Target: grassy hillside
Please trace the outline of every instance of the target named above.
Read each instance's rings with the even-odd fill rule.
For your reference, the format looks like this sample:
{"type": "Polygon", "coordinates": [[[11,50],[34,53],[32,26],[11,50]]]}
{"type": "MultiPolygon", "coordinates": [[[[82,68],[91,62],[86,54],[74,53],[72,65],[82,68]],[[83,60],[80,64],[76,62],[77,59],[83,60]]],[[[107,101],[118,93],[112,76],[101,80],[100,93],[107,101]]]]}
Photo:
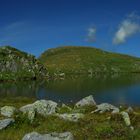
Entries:
{"type": "Polygon", "coordinates": [[[47,66],[48,70],[53,73],[63,73],[61,72],[68,73],[88,73],[107,72],[112,72],[110,73],[119,72],[140,72],[140,58],[133,57],[131,56],[113,53],[108,52],[98,49],[90,47],[83,47],[68,46],[64,47],[61,47],[47,50],[40,56],[39,60],[46,66],[47,66]]]}
{"type": "Polygon", "coordinates": [[[45,67],[32,55],[28,54],[17,49],[9,46],[4,46],[6,47],[0,47],[0,80],[8,80],[31,79],[36,79],[41,77],[45,77],[46,74],[47,76],[47,71],[45,67]]]}

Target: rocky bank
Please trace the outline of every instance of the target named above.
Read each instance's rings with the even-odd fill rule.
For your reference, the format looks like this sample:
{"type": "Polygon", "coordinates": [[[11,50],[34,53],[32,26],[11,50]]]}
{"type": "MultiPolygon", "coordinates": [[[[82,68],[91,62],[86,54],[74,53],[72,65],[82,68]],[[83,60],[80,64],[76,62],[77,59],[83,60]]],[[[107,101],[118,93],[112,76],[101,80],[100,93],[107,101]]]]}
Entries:
{"type": "Polygon", "coordinates": [[[34,57],[36,56],[31,55],[14,48],[9,46],[4,46],[6,47],[0,47],[0,80],[16,80],[23,79],[35,79],[44,78],[48,76],[48,72],[46,68],[34,57]]]}
{"type": "MultiPolygon", "coordinates": [[[[125,127],[129,127],[130,131],[134,130],[134,128],[131,123],[131,119],[129,115],[129,113],[130,113],[134,112],[132,108],[130,107],[127,109],[123,109],[123,110],[113,105],[107,103],[97,104],[94,99],[92,95],[89,96],[84,98],[77,102],[73,107],[63,104],[59,104],[53,101],[49,100],[38,100],[31,104],[28,104],[17,109],[16,107],[11,106],[7,106],[1,107],[0,111],[1,115],[6,118],[4,118],[0,120],[0,128],[1,132],[4,128],[5,129],[11,125],[11,127],[17,122],[16,117],[20,114],[24,114],[22,115],[26,116],[30,123],[28,124],[30,125],[34,122],[37,115],[43,116],[43,117],[47,118],[50,116],[54,116],[59,118],[64,121],[69,122],[78,123],[78,122],[83,120],[84,122],[84,117],[87,115],[85,111],[83,113],[84,107],[89,106],[91,107],[92,111],[88,112],[89,117],[91,115],[90,114],[94,116],[102,114],[109,112],[110,114],[106,119],[106,115],[104,115],[106,121],[111,119],[112,115],[120,115],[125,125],[125,127]],[[66,111],[61,111],[64,110],[66,111]]],[[[30,132],[23,137],[22,140],[75,140],[74,136],[71,132],[67,131],[60,133],[54,131],[54,132],[49,133],[41,134],[37,132],[30,132]]]]}

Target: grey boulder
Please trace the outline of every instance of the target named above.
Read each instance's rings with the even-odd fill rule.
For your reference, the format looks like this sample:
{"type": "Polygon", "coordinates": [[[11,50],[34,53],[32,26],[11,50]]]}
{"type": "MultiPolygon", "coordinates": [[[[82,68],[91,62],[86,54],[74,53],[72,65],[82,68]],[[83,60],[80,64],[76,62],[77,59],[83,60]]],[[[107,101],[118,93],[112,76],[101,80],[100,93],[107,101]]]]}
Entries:
{"type": "Polygon", "coordinates": [[[10,117],[16,112],[16,108],[12,106],[5,106],[0,109],[1,113],[1,115],[8,117],[10,117]]]}
{"type": "Polygon", "coordinates": [[[56,109],[58,104],[56,102],[49,100],[39,100],[33,103],[34,104],[29,104],[20,108],[20,111],[24,113],[27,113],[31,111],[33,112],[33,111],[37,112],[37,113],[42,115],[45,116],[50,115],[56,112],[56,109]]]}
{"type": "Polygon", "coordinates": [[[92,95],[88,96],[82,99],[75,104],[76,107],[80,107],[90,105],[96,105],[96,103],[92,95]]]}
{"type": "Polygon", "coordinates": [[[80,113],[73,113],[71,114],[66,113],[62,114],[57,114],[55,115],[62,119],[69,121],[77,122],[78,120],[84,117],[84,114],[80,113]]]}
{"type": "Polygon", "coordinates": [[[123,111],[122,110],[121,114],[123,118],[126,125],[126,126],[130,126],[131,125],[130,118],[127,112],[123,111]]]}
{"type": "Polygon", "coordinates": [[[8,118],[10,119],[6,119],[0,120],[0,130],[4,129],[5,128],[15,121],[14,119],[8,118]]]}
{"type": "Polygon", "coordinates": [[[119,113],[119,108],[116,107],[110,104],[106,103],[101,103],[103,104],[97,105],[97,109],[91,113],[100,112],[98,113],[103,113],[107,111],[112,111],[112,113],[119,113]]]}
{"type": "Polygon", "coordinates": [[[73,136],[70,132],[58,133],[54,133],[46,134],[42,135],[36,132],[32,132],[32,133],[27,134],[21,139],[24,140],[74,140],[73,136]]]}

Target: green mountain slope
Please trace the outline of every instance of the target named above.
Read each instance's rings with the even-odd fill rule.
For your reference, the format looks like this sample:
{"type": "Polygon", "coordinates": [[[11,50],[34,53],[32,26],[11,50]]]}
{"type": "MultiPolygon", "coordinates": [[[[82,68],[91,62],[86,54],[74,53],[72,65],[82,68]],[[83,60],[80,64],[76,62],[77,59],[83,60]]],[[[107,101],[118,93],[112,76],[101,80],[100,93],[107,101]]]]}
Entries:
{"type": "Polygon", "coordinates": [[[113,73],[118,72],[140,72],[140,58],[133,57],[131,56],[114,53],[107,52],[102,50],[90,47],[83,47],[68,46],[64,47],[61,47],[47,50],[40,56],[39,60],[46,66],[47,66],[48,70],[53,73],[63,73],[61,72],[68,73],[90,73],[105,72],[109,72],[113,73]]]}
{"type": "Polygon", "coordinates": [[[9,80],[26,79],[35,79],[39,78],[44,77],[47,75],[47,71],[45,67],[33,56],[31,55],[16,49],[9,46],[5,46],[7,47],[0,47],[0,80],[9,80]]]}

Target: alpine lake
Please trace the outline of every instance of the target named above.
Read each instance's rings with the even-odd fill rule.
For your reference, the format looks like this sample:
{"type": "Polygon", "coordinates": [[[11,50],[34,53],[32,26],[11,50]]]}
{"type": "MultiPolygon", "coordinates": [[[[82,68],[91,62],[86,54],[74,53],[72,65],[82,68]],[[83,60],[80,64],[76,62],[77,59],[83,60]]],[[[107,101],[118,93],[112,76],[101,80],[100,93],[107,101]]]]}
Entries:
{"type": "Polygon", "coordinates": [[[88,75],[73,75],[63,78],[56,79],[45,81],[28,81],[6,82],[1,82],[0,85],[0,99],[11,100],[15,98],[21,99],[24,98],[32,99],[36,100],[43,99],[47,99],[55,101],[59,103],[64,103],[69,104],[74,103],[85,97],[92,94],[95,100],[98,104],[103,103],[110,103],[114,105],[140,106],[140,74],[132,74],[128,73],[130,74],[104,74],[88,75]]]}

